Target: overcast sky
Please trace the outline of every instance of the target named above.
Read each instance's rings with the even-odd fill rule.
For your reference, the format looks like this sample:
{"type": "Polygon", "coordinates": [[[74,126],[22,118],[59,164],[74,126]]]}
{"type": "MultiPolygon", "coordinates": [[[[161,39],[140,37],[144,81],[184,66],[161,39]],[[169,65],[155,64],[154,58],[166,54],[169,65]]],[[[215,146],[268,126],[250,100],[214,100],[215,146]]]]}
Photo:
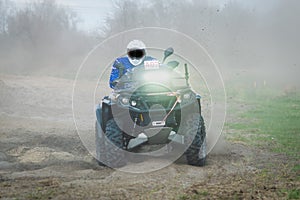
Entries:
{"type": "MultiPolygon", "coordinates": [[[[78,16],[82,19],[82,21],[79,25],[80,30],[81,29],[88,30],[92,30],[96,27],[103,23],[104,19],[111,13],[113,9],[113,5],[112,0],[56,0],[56,3],[69,8],[76,12],[78,16]]],[[[13,0],[16,4],[18,8],[22,8],[23,7],[27,4],[31,2],[36,2],[36,0],[13,0]]]]}

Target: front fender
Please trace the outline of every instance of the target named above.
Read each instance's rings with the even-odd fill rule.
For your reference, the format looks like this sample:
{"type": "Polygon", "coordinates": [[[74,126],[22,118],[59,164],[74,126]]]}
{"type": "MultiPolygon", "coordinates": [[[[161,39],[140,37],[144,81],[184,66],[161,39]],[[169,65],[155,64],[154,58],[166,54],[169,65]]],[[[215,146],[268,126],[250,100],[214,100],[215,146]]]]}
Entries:
{"type": "Polygon", "coordinates": [[[97,121],[101,126],[102,128],[102,109],[101,104],[97,104],[99,105],[96,105],[95,111],[96,113],[96,117],[97,121]]]}

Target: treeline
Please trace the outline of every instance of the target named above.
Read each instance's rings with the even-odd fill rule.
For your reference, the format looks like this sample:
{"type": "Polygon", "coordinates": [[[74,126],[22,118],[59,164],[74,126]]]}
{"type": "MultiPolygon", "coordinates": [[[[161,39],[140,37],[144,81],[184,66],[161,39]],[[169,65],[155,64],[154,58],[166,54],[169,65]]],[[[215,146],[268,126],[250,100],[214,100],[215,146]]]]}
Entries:
{"type": "Polygon", "coordinates": [[[1,72],[18,73],[24,74],[29,73],[59,75],[63,75],[76,70],[83,57],[94,42],[93,39],[83,32],[78,30],[78,16],[72,11],[62,7],[54,1],[50,0],[28,4],[25,8],[17,10],[14,4],[8,0],[0,0],[0,60],[1,72]]]}
{"type": "Polygon", "coordinates": [[[248,3],[244,1],[231,0],[221,5],[212,4],[210,0],[187,0],[183,1],[171,0],[167,1],[161,0],[148,0],[143,3],[139,1],[128,0],[115,2],[115,12],[107,21],[106,33],[111,34],[132,28],[152,26],[163,27],[174,29],[187,34],[197,40],[209,50],[220,65],[229,68],[253,68],[265,66],[280,66],[285,65],[292,66],[294,61],[299,63],[298,56],[294,53],[299,51],[299,40],[297,35],[300,31],[300,22],[299,18],[300,8],[300,1],[295,0],[285,1],[265,1],[253,3],[248,3]]]}
{"type": "Polygon", "coordinates": [[[221,67],[226,69],[235,68],[252,68],[266,66],[293,66],[299,63],[299,44],[299,34],[300,21],[297,16],[300,11],[300,2],[296,0],[284,1],[264,1],[251,7],[243,1],[232,0],[222,5],[214,5],[208,0],[186,0],[182,1],[172,0],[167,1],[161,0],[146,0],[142,1],[126,0],[119,0],[113,1],[114,5],[113,13],[106,18],[106,23],[94,28],[97,35],[91,35],[78,30],[78,18],[76,14],[51,0],[45,0],[27,5],[24,9],[17,10],[10,0],[0,0],[0,60],[1,71],[12,71],[21,72],[46,70],[51,71],[57,69],[65,71],[74,71],[82,59],[93,46],[103,39],[112,35],[128,29],[144,27],[161,27],[173,29],[187,34],[197,40],[206,47],[221,67]]]}

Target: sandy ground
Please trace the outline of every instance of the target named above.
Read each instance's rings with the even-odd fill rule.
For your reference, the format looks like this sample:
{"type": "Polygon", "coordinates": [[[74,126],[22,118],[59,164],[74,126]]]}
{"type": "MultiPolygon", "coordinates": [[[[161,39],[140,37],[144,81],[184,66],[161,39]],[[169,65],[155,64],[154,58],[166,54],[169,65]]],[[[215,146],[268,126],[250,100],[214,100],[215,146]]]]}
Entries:
{"type": "MultiPolygon", "coordinates": [[[[46,77],[31,77],[0,75],[0,199],[286,199],[289,190],[300,187],[296,172],[289,170],[293,162],[283,155],[268,152],[267,149],[254,148],[240,142],[228,143],[220,149],[218,154],[212,153],[208,156],[207,165],[203,167],[188,166],[184,161],[179,161],[163,169],[149,173],[141,174],[126,173],[105,167],[98,166],[96,162],[83,145],[77,133],[72,119],[71,98],[73,81],[62,79],[46,77]]],[[[151,165],[162,160],[154,160],[146,161],[151,165]]],[[[234,118],[229,111],[228,122],[234,118]]],[[[230,130],[225,129],[226,134],[230,134],[230,130]]],[[[92,127],[84,131],[92,131],[92,127]]]]}

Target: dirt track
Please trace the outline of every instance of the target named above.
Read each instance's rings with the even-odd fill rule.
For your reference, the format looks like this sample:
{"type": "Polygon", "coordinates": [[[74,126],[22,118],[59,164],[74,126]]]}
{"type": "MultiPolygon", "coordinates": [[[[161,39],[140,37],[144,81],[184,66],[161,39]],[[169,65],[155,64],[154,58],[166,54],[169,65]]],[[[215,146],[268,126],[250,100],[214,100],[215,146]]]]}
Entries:
{"type": "MultiPolygon", "coordinates": [[[[201,168],[186,165],[184,161],[180,161],[158,171],[144,174],[129,174],[97,165],[95,161],[82,144],[73,124],[71,105],[71,94],[73,81],[46,77],[38,78],[0,75],[0,198],[7,199],[202,199],[252,199],[286,199],[285,189],[300,187],[296,181],[293,172],[287,170],[292,162],[282,155],[271,153],[264,149],[256,149],[241,143],[232,143],[227,145],[222,154],[209,154],[207,166],[201,168]]],[[[164,161],[150,159],[149,164],[164,161]]],[[[230,135],[230,130],[225,131],[230,135]]]]}

